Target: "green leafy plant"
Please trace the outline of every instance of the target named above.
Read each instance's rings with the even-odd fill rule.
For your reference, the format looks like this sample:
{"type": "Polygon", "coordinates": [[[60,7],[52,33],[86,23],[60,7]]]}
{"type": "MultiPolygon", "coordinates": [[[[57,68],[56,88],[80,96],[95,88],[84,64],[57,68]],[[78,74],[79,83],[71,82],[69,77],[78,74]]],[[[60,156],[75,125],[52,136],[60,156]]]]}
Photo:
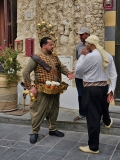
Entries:
{"type": "Polygon", "coordinates": [[[18,72],[23,68],[21,66],[17,59],[17,56],[19,52],[15,50],[10,47],[6,48],[5,51],[2,51],[1,49],[0,54],[0,65],[1,69],[0,70],[0,74],[5,75],[6,77],[6,84],[9,86],[16,83],[20,80],[20,76],[18,72]]]}

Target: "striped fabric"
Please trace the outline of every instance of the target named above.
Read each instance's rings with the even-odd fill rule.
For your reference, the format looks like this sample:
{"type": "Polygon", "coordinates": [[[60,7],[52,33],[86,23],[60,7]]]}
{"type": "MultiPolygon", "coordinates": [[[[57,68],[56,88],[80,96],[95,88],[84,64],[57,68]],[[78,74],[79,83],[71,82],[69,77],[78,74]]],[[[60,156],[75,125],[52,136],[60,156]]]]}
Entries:
{"type": "Polygon", "coordinates": [[[107,85],[107,81],[94,82],[84,82],[83,80],[83,85],[84,87],[93,86],[106,86],[107,85]]]}

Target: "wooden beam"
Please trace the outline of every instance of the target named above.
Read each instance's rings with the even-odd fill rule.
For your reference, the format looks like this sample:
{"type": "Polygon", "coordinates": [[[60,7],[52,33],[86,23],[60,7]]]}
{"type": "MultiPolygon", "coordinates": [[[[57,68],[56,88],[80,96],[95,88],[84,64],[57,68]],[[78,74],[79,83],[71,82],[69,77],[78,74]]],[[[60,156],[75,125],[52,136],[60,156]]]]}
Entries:
{"type": "Polygon", "coordinates": [[[4,0],[4,13],[5,27],[5,36],[4,43],[5,41],[4,45],[5,43],[5,47],[8,46],[8,26],[7,25],[8,17],[7,13],[8,9],[7,4],[8,6],[7,0],[4,0]]]}

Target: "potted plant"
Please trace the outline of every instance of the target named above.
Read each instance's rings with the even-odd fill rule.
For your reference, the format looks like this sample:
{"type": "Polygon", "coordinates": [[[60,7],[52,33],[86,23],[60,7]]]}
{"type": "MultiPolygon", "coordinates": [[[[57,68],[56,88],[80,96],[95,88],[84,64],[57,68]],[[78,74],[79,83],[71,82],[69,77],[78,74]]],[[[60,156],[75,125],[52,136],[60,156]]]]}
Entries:
{"type": "Polygon", "coordinates": [[[10,47],[9,47],[5,49],[5,51],[0,50],[0,111],[9,111],[17,109],[17,83],[20,79],[19,70],[20,72],[21,68],[20,64],[17,59],[17,55],[20,52],[15,50],[10,47]]]}

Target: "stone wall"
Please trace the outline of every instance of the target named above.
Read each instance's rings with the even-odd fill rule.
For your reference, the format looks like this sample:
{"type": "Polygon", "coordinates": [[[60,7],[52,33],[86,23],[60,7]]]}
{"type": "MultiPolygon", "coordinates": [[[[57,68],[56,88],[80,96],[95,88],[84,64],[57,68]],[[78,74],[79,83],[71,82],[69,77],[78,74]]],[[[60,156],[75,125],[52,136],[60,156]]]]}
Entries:
{"type": "Polygon", "coordinates": [[[18,26],[17,35],[17,39],[22,39],[24,42],[23,53],[19,54],[19,58],[24,67],[28,58],[25,57],[25,38],[35,38],[35,53],[40,51],[38,35],[37,36],[36,26],[38,23],[44,20],[45,21],[52,24],[54,27],[57,39],[57,43],[56,48],[57,54],[64,55],[68,55],[73,56],[73,60],[75,61],[75,47],[80,40],[79,41],[79,36],[77,32],[80,28],[85,26],[89,28],[92,34],[98,35],[100,39],[102,45],[104,42],[104,11],[102,6],[103,0],[43,0],[27,0],[29,1],[22,0],[18,0],[18,13],[17,20],[18,26]],[[27,9],[31,9],[32,10],[33,18],[32,20],[25,20],[25,14],[27,9]]]}
{"type": "Polygon", "coordinates": [[[17,3],[17,39],[22,40],[23,40],[23,51],[19,54],[18,58],[20,62],[22,67],[23,67],[23,69],[26,64],[29,58],[25,56],[25,39],[28,38],[34,38],[36,40],[37,35],[36,34],[36,4],[34,0],[26,0],[28,1],[22,0],[18,0],[17,3]],[[26,9],[27,11],[29,8],[32,12],[33,19],[31,20],[25,20],[26,13],[26,9]]]}

